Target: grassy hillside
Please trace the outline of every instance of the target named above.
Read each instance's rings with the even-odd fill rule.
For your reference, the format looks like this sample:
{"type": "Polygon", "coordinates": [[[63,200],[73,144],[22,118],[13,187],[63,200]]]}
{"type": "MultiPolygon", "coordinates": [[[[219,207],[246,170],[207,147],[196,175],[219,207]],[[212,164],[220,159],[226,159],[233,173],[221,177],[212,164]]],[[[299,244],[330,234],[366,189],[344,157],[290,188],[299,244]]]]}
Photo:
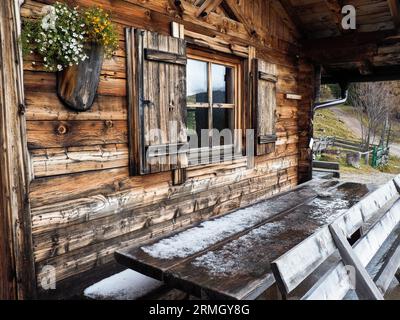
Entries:
{"type": "Polygon", "coordinates": [[[345,139],[350,140],[358,140],[352,131],[339,119],[337,117],[333,111],[329,109],[323,109],[316,112],[314,120],[314,135],[317,139],[322,136],[334,136],[345,139]]]}
{"type": "MultiPolygon", "coordinates": [[[[344,122],[340,120],[332,110],[328,109],[317,111],[314,120],[314,137],[318,138],[322,136],[333,136],[349,140],[359,140],[349,127],[348,128],[344,122]]],[[[368,165],[364,164],[362,160],[360,170],[347,165],[345,157],[345,152],[341,152],[341,155],[323,155],[317,160],[339,162],[341,166],[341,171],[345,173],[349,173],[372,174],[381,171],[381,172],[397,174],[400,173],[400,159],[396,157],[391,156],[388,165],[377,170],[368,165]]],[[[351,112],[351,110],[347,110],[345,111],[351,112]]]]}

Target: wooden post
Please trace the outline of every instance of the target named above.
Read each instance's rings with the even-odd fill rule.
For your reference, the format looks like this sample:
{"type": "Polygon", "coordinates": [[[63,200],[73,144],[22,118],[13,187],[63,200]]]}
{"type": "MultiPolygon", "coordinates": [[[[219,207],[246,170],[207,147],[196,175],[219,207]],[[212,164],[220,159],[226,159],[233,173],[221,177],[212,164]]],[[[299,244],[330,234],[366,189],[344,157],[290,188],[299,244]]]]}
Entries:
{"type": "Polygon", "coordinates": [[[366,270],[358,258],[355,254],[352,248],[346,238],[343,234],[338,226],[334,224],[329,226],[330,230],[341,257],[345,265],[349,265],[354,267],[356,274],[356,291],[360,299],[371,300],[384,300],[383,296],[377,287],[368,274],[366,270]]]}
{"type": "Polygon", "coordinates": [[[21,52],[18,43],[20,24],[20,0],[0,1],[0,256],[0,299],[24,299],[35,298],[36,286],[33,258],[30,211],[28,202],[29,166],[25,129],[23,84],[21,52]]]}

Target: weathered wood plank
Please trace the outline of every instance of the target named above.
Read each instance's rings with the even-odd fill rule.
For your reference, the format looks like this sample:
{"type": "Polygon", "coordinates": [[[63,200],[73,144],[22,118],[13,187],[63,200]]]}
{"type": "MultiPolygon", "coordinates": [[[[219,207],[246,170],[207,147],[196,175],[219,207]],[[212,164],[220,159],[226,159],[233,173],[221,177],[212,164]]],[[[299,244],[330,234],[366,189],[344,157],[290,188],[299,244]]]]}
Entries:
{"type": "Polygon", "coordinates": [[[33,263],[32,250],[30,210],[27,193],[30,177],[29,158],[26,145],[25,118],[21,112],[24,102],[22,66],[22,56],[18,45],[21,21],[20,16],[20,1],[1,1],[0,6],[0,204],[0,299],[34,299],[36,294],[35,271],[33,263]]]}
{"type": "Polygon", "coordinates": [[[320,265],[336,250],[336,247],[328,227],[325,227],[316,233],[291,250],[287,252],[272,263],[272,269],[274,272],[275,277],[279,279],[278,286],[280,286],[281,292],[287,295],[293,290],[320,265]]]}
{"type": "Polygon", "coordinates": [[[77,120],[127,120],[127,103],[125,97],[104,96],[98,95],[91,110],[84,112],[73,112],[65,107],[58,98],[55,92],[43,92],[25,91],[26,115],[26,119],[29,121],[43,121],[56,120],[60,121],[77,120]]]}
{"type": "Polygon", "coordinates": [[[152,61],[156,61],[157,62],[175,64],[182,65],[186,65],[187,63],[187,59],[185,55],[181,55],[174,53],[167,52],[159,50],[149,49],[145,49],[145,59],[152,61]]]}
{"type": "MultiPolygon", "coordinates": [[[[29,91],[38,92],[56,92],[56,74],[44,72],[24,71],[24,80],[25,90],[29,91]]],[[[100,76],[100,80],[99,85],[97,92],[100,95],[116,96],[125,97],[126,95],[126,79],[113,78],[106,76],[100,76]]]]}
{"type": "Polygon", "coordinates": [[[35,178],[53,176],[83,172],[98,170],[109,169],[128,166],[128,149],[127,145],[105,145],[101,146],[97,145],[93,146],[43,149],[36,149],[31,151],[31,160],[33,168],[33,173],[35,178]]]}
{"type": "Polygon", "coordinates": [[[107,144],[124,144],[128,142],[127,137],[127,125],[125,121],[114,121],[110,120],[98,121],[27,121],[27,136],[29,149],[38,149],[53,148],[68,147],[85,146],[107,144]]]}
{"type": "Polygon", "coordinates": [[[391,248],[385,257],[386,260],[381,269],[374,279],[376,285],[383,295],[386,292],[393,280],[400,266],[400,241],[398,240],[395,244],[394,248],[391,248]]]}
{"type": "MultiPolygon", "coordinates": [[[[53,203],[56,204],[63,201],[77,199],[82,195],[82,190],[81,186],[85,184],[85,196],[118,191],[133,188],[150,186],[158,183],[161,185],[170,181],[171,177],[170,173],[162,173],[153,175],[150,180],[148,177],[129,177],[126,169],[116,169],[90,173],[83,173],[60,177],[46,178],[38,179],[32,182],[30,196],[32,207],[38,207],[53,203]]],[[[208,178],[203,181],[201,180],[202,170],[198,168],[189,169],[188,177],[195,180],[197,184],[193,185],[189,182],[183,186],[173,188],[172,195],[179,197],[179,193],[185,190],[192,192],[196,192],[200,188],[206,188],[212,185],[221,186],[228,185],[234,181],[246,180],[253,177],[265,175],[297,166],[296,155],[291,155],[287,157],[272,159],[259,165],[255,170],[246,171],[242,167],[236,171],[230,167],[225,168],[220,164],[215,164],[215,171],[209,173],[208,178]]]]}
{"type": "Polygon", "coordinates": [[[374,300],[384,300],[383,296],[367,272],[364,266],[355,253],[352,248],[344,234],[342,230],[336,225],[332,223],[329,227],[336,245],[338,248],[339,252],[344,264],[352,266],[355,268],[356,280],[356,288],[357,294],[361,299],[374,300]]]}

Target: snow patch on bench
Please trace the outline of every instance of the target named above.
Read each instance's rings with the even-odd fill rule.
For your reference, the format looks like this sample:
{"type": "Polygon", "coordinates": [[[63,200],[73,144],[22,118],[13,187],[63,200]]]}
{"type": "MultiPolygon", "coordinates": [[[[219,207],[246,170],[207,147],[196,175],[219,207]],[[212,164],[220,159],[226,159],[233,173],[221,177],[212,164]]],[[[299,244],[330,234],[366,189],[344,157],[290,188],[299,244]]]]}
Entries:
{"type": "Polygon", "coordinates": [[[162,286],[162,282],[153,279],[131,270],[126,270],[122,272],[105,279],[85,289],[84,295],[89,298],[99,300],[135,300],[140,298],[162,286]]]}

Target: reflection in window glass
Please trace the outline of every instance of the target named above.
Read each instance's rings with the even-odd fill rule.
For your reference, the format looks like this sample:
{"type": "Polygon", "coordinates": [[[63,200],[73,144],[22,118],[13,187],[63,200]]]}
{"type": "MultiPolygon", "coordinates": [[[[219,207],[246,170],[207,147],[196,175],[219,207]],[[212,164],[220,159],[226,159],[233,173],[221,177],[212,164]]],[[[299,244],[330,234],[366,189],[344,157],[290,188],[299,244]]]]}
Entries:
{"type": "Polygon", "coordinates": [[[233,79],[234,75],[233,69],[222,65],[212,64],[212,81],[213,99],[213,103],[228,104],[233,104],[234,88],[234,83],[233,79]]]}
{"type": "Polygon", "coordinates": [[[193,109],[188,109],[187,116],[187,126],[188,130],[189,142],[191,148],[201,147],[202,129],[208,129],[209,125],[208,122],[208,108],[195,108],[193,109]],[[197,138],[193,137],[197,135],[197,138]]]}
{"type": "Polygon", "coordinates": [[[188,59],[187,68],[187,104],[202,103],[208,103],[208,75],[207,77],[208,71],[208,66],[207,62],[204,62],[196,60],[188,59]]]}
{"type": "Polygon", "coordinates": [[[233,144],[233,137],[232,137],[234,125],[234,113],[233,109],[225,109],[223,108],[219,109],[215,108],[213,111],[213,128],[217,130],[221,135],[219,142],[217,139],[213,139],[213,145],[226,145],[233,144]],[[230,135],[229,133],[230,130],[230,135]]]}

